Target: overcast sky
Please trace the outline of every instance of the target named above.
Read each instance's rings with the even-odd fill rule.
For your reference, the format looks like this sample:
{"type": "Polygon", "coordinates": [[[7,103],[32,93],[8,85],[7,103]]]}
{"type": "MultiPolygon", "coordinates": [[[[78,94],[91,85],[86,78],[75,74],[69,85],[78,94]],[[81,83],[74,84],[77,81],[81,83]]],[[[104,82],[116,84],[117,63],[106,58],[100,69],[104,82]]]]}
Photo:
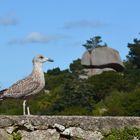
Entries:
{"type": "Polygon", "coordinates": [[[31,73],[32,69],[32,58],[38,54],[42,54],[55,60],[55,63],[46,63],[44,66],[44,71],[57,67],[64,69],[68,68],[69,64],[74,60],[81,57],[85,50],[82,44],[86,43],[86,40],[94,36],[98,35],[102,37],[103,42],[107,43],[109,47],[111,47],[119,51],[123,61],[128,53],[127,44],[132,42],[134,38],[140,38],[139,31],[140,33],[140,0],[0,0],[0,68],[0,87],[1,89],[5,88],[9,86],[13,83],[31,73]]]}

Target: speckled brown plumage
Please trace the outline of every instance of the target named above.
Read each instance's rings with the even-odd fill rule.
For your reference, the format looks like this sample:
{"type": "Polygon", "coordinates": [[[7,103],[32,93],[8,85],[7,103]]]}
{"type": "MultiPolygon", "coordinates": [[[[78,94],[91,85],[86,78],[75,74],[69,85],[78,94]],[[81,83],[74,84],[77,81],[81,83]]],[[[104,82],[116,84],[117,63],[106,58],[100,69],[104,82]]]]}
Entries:
{"type": "Polygon", "coordinates": [[[21,80],[17,82],[7,89],[1,91],[0,96],[1,99],[10,98],[25,98],[29,96],[34,95],[38,93],[44,88],[45,84],[44,74],[42,68],[42,63],[46,61],[53,61],[49,59],[39,55],[40,56],[36,56],[33,60],[33,70],[31,74],[27,77],[22,80],[21,80]]]}

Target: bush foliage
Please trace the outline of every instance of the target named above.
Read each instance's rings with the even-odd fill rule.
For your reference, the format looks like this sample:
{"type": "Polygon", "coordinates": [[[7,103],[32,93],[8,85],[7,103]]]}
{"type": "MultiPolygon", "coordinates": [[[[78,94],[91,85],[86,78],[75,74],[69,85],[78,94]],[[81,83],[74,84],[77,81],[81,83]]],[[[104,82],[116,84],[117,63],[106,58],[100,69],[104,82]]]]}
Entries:
{"type": "Polygon", "coordinates": [[[129,128],[125,127],[124,129],[112,129],[111,131],[107,132],[104,133],[104,138],[101,140],[132,140],[135,138],[133,137],[140,138],[140,129],[136,128],[129,128]]]}

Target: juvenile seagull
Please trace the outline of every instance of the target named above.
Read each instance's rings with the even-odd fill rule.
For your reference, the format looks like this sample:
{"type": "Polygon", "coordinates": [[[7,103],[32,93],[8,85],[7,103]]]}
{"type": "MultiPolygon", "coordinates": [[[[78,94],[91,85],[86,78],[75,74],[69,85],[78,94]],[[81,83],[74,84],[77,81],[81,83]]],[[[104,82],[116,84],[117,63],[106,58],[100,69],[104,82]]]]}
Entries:
{"type": "MultiPolygon", "coordinates": [[[[23,79],[18,81],[10,87],[7,89],[3,89],[5,90],[0,91],[0,100],[2,100],[8,98],[22,98],[24,99],[23,104],[23,114],[26,115],[26,98],[30,96],[32,96],[39,93],[44,87],[45,85],[44,73],[42,67],[43,63],[47,61],[52,62],[53,62],[53,60],[45,57],[41,55],[37,55],[39,56],[34,57],[32,63],[33,61],[33,70],[31,74],[27,77],[23,79]]],[[[28,106],[27,109],[27,115],[30,115],[30,111],[28,106]]]]}

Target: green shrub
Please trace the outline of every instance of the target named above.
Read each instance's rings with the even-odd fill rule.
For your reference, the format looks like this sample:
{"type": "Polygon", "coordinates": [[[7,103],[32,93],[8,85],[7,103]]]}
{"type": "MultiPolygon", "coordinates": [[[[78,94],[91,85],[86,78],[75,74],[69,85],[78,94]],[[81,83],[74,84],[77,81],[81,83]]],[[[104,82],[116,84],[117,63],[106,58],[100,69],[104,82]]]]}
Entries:
{"type": "Polygon", "coordinates": [[[112,129],[111,131],[107,132],[106,132],[102,135],[104,135],[104,138],[101,140],[133,140],[134,137],[136,137],[140,138],[140,129],[136,128],[129,128],[125,127],[124,129],[112,129]]]}
{"type": "Polygon", "coordinates": [[[110,116],[140,116],[140,101],[139,103],[140,95],[140,88],[137,88],[136,90],[129,93],[124,92],[120,92],[116,91],[112,92],[110,96],[108,96],[103,100],[97,104],[96,103],[95,109],[93,114],[95,115],[110,116]],[[101,108],[105,108],[107,110],[104,112],[100,113],[99,110],[103,109],[101,108]]]}
{"type": "Polygon", "coordinates": [[[20,132],[14,132],[12,133],[13,139],[14,140],[21,140],[22,137],[20,132]]]}

